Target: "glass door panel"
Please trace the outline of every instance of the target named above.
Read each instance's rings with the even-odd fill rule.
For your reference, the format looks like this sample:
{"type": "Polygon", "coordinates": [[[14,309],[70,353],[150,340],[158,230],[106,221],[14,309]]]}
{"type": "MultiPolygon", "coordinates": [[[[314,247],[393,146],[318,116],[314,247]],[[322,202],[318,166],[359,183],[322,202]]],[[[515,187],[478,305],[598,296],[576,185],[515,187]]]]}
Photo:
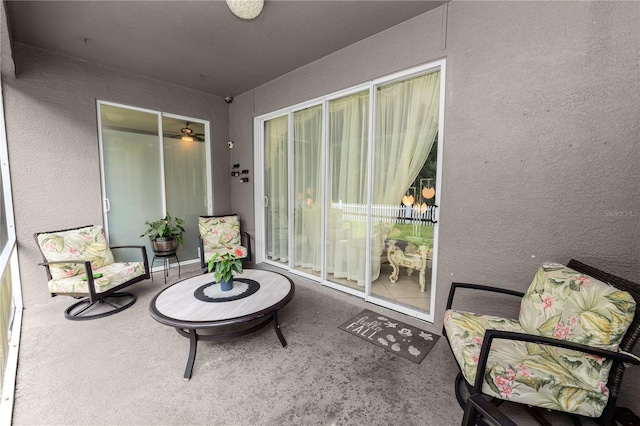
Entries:
{"type": "Polygon", "coordinates": [[[436,158],[439,115],[440,72],[436,71],[416,77],[378,87],[376,92],[375,115],[373,192],[371,239],[372,295],[429,314],[431,298],[431,276],[433,244],[433,201],[435,197],[436,158]]]}
{"type": "Polygon", "coordinates": [[[289,235],[288,212],[288,116],[278,117],[264,122],[264,159],[265,229],[265,243],[266,259],[288,265],[289,257],[288,239],[289,235]]]}
{"type": "MultiPolygon", "coordinates": [[[[148,238],[138,238],[145,228],[144,222],[162,217],[163,205],[162,179],[160,145],[158,129],[158,114],[117,107],[103,104],[100,109],[104,170],[107,225],[110,245],[146,244],[148,254],[153,254],[148,238]]],[[[117,250],[114,255],[126,255],[121,250],[117,250]]]]}
{"type": "Polygon", "coordinates": [[[322,106],[317,106],[293,113],[294,134],[293,138],[294,148],[294,201],[293,218],[294,222],[293,245],[293,267],[299,271],[318,276],[321,276],[322,252],[322,242],[321,238],[322,224],[323,177],[322,168],[322,106]]]}
{"type": "Polygon", "coordinates": [[[194,259],[199,257],[198,249],[199,245],[198,238],[199,233],[198,224],[198,216],[208,214],[208,196],[205,133],[205,127],[203,123],[186,122],[179,119],[163,116],[162,121],[165,183],[166,203],[167,213],[174,217],[178,217],[185,220],[184,244],[180,246],[177,252],[179,259],[194,259]]]}
{"type": "Polygon", "coordinates": [[[327,195],[326,217],[328,222],[325,245],[327,260],[327,280],[344,285],[359,291],[364,291],[367,255],[366,254],[368,164],[369,112],[369,90],[329,102],[328,132],[327,195]]]}

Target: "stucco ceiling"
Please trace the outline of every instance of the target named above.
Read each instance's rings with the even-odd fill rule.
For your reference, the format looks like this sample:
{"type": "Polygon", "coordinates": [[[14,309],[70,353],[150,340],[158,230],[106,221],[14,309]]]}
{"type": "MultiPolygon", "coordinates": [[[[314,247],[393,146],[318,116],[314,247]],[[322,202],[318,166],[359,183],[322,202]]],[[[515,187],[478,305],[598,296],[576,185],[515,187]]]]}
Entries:
{"type": "Polygon", "coordinates": [[[157,1],[12,1],[8,3],[9,22],[14,42],[22,43],[221,96],[235,96],[342,48],[439,6],[444,1],[379,1],[361,0],[355,1],[267,0],[260,16],[250,21],[241,20],[232,14],[224,1],[157,1]]]}

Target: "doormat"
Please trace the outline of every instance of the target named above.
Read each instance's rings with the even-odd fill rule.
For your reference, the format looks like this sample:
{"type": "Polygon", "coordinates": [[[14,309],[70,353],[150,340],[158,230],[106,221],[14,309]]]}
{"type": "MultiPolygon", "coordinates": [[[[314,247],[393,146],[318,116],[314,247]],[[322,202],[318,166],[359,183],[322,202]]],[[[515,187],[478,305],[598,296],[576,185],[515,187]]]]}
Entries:
{"type": "Polygon", "coordinates": [[[423,360],[436,343],[440,336],[420,329],[377,313],[368,310],[364,310],[337,328],[361,338],[418,364],[423,360]]]}

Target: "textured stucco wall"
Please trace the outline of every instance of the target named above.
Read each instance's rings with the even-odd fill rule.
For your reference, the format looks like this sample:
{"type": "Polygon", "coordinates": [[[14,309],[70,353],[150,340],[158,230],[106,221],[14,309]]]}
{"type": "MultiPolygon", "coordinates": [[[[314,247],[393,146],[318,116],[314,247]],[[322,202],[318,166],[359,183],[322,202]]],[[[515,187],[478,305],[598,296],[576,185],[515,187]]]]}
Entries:
{"type": "Polygon", "coordinates": [[[242,230],[248,232],[251,238],[252,252],[255,253],[255,224],[253,207],[255,174],[253,152],[253,124],[246,117],[251,117],[253,108],[253,90],[234,98],[233,102],[230,107],[230,121],[229,128],[234,130],[231,138],[235,144],[231,152],[230,167],[234,164],[240,164],[240,170],[248,169],[250,174],[241,176],[250,178],[248,183],[241,183],[238,177],[231,177],[231,212],[239,214],[241,220],[242,230]],[[252,206],[247,209],[247,205],[252,206]]]}
{"type": "MultiPolygon", "coordinates": [[[[567,2],[452,2],[448,9],[446,50],[441,50],[442,8],[420,16],[281,77],[241,96],[243,106],[231,110],[231,134],[247,156],[253,117],[376,77],[442,57],[447,57],[443,182],[437,307],[441,309],[452,279],[502,283],[524,289],[541,260],[567,261],[573,256],[630,279],[640,280],[640,214],[638,168],[640,161],[638,138],[640,128],[639,3],[567,2]]],[[[234,208],[247,214],[254,207],[252,198],[232,194],[234,208]]]]}
{"type": "MultiPolygon", "coordinates": [[[[434,330],[440,330],[447,295],[452,281],[478,282],[525,290],[540,263],[547,260],[566,262],[574,257],[626,278],[640,282],[640,143],[640,2],[455,2],[449,3],[445,50],[441,50],[443,6],[283,76],[244,95],[247,105],[231,112],[231,136],[243,144],[251,144],[250,130],[253,117],[415,65],[447,57],[445,121],[439,257],[434,330]]],[[[503,300],[474,298],[466,309],[504,313],[503,300]]],[[[627,405],[640,411],[635,382],[640,375],[632,370],[625,378],[627,405]]],[[[253,200],[231,193],[235,209],[253,213],[253,200]]],[[[517,305],[509,311],[517,316],[517,305]]]]}
{"type": "Polygon", "coordinates": [[[20,266],[25,307],[42,301],[49,297],[44,270],[37,265],[41,258],[32,236],[34,232],[58,229],[88,224],[103,224],[96,103],[97,99],[209,120],[211,124],[213,182],[215,212],[226,212],[230,205],[229,174],[227,168],[229,153],[225,143],[228,137],[229,107],[218,97],[80,61],[18,44],[16,51],[17,79],[3,78],[6,121],[20,266]]]}

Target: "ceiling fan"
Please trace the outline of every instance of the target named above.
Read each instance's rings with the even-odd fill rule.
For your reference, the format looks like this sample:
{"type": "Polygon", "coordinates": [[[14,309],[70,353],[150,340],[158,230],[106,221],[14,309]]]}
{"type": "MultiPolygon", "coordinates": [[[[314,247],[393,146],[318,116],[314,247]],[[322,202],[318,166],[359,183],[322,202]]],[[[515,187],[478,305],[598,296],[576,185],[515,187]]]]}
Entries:
{"type": "Polygon", "coordinates": [[[205,142],[204,134],[196,133],[189,127],[190,123],[185,121],[185,127],[180,130],[180,133],[177,133],[168,137],[176,139],[180,139],[183,141],[189,142],[193,141],[200,142],[205,142]]]}

